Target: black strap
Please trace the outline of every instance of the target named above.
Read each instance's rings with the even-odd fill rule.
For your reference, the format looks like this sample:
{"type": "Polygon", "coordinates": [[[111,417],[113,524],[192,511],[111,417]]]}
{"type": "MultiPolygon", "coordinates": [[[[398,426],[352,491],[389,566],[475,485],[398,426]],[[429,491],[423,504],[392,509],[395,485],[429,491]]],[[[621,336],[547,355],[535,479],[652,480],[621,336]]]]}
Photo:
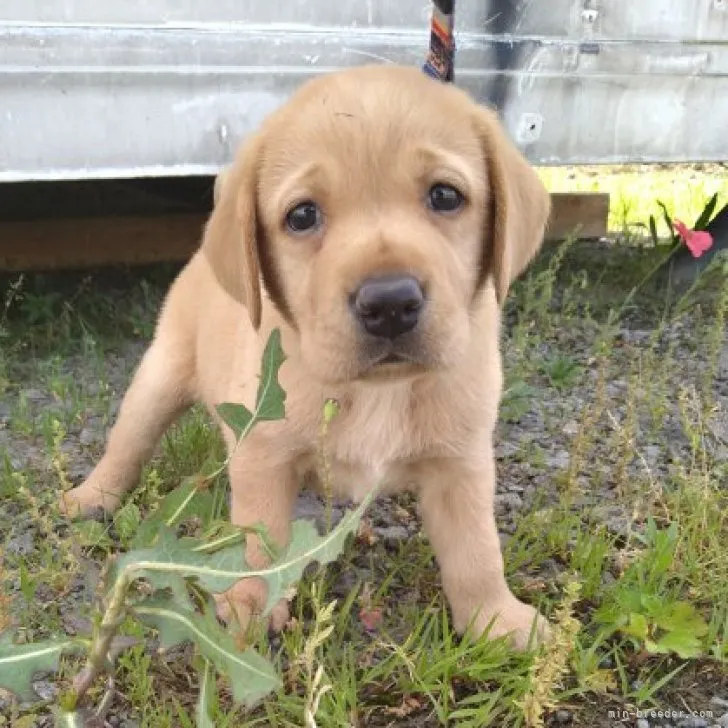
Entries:
{"type": "Polygon", "coordinates": [[[454,78],[454,57],[455,53],[454,32],[454,0],[433,0],[433,7],[431,19],[430,48],[423,69],[428,75],[445,82],[452,82],[454,78]]]}

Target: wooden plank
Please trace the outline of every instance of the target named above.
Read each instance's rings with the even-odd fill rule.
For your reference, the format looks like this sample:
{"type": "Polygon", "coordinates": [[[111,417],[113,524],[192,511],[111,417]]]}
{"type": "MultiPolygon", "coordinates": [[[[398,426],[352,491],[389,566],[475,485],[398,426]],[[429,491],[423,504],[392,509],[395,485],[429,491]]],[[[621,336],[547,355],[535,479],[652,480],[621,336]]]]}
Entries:
{"type": "Polygon", "coordinates": [[[138,264],[185,260],[199,247],[206,215],[199,213],[98,217],[0,222],[0,269],[9,270],[51,269],[84,267],[112,264],[138,264]]]}
{"type": "Polygon", "coordinates": [[[547,241],[563,240],[575,234],[579,238],[600,238],[606,236],[610,197],[608,193],[551,193],[552,213],[545,237],[547,241]]]}
{"type": "MultiPolygon", "coordinates": [[[[128,215],[48,219],[29,221],[0,221],[0,270],[21,270],[87,267],[112,264],[145,264],[157,262],[186,260],[199,247],[206,214],[194,212],[157,215],[128,215]]],[[[559,240],[576,233],[580,238],[595,238],[606,236],[609,195],[601,193],[553,193],[552,198],[553,211],[546,236],[546,240],[559,240]]]]}

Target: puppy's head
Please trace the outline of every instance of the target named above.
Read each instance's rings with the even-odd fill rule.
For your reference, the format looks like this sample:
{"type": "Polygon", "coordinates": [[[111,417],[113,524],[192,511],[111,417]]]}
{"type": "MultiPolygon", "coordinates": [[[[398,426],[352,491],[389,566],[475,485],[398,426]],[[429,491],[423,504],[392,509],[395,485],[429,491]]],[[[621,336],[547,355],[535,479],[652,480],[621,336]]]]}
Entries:
{"type": "Polygon", "coordinates": [[[231,296],[245,304],[254,327],[261,325],[261,288],[299,336],[302,359],[313,375],[330,382],[405,376],[454,366],[468,349],[471,316],[484,295],[503,301],[513,280],[525,267],[539,248],[549,210],[548,195],[538,177],[504,134],[493,113],[475,104],[464,92],[431,79],[416,69],[377,65],[347,71],[310,81],[247,142],[216,191],[217,202],[202,247],[220,283],[231,296]]]}

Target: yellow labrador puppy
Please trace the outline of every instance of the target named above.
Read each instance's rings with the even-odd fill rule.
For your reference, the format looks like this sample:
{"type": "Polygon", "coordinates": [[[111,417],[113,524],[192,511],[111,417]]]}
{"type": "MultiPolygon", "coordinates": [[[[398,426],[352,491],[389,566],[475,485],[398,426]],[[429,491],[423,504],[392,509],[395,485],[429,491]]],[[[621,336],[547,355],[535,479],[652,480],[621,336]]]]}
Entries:
{"type": "MultiPolygon", "coordinates": [[[[417,491],[424,525],[435,552],[457,631],[471,623],[478,634],[495,618],[491,636],[509,633],[516,647],[525,647],[537,615],[534,609],[515,598],[506,584],[493,510],[495,471],[492,439],[502,383],[499,349],[499,309],[513,280],[539,249],[549,210],[549,197],[540,180],[503,132],[494,114],[478,105],[463,91],[431,79],[417,69],[375,65],[332,74],[308,82],[244,144],[230,170],[218,181],[216,203],[200,248],[175,281],[163,306],[155,336],[127,392],[103,458],[84,484],[64,494],[64,506],[69,513],[86,513],[99,506],[111,512],[134,485],[165,429],[194,401],[203,401],[215,417],[215,405],[228,401],[253,405],[262,351],[271,329],[280,328],[287,358],[279,376],[287,393],[286,420],[259,425],[241,445],[230,464],[232,521],[242,526],[262,522],[281,545],[288,539],[293,504],[302,479],[316,470],[322,408],[326,398],[336,398],[341,408],[326,441],[335,488],[354,500],[381,483],[386,493],[409,487],[417,491]]],[[[263,601],[265,585],[248,580],[235,585],[220,602],[221,615],[247,621],[263,601]]],[[[256,538],[247,544],[249,562],[262,566],[266,558],[256,538]]],[[[286,618],[282,603],[272,617],[276,627],[286,618]]],[[[539,617],[535,628],[543,635],[547,624],[539,617]]]]}

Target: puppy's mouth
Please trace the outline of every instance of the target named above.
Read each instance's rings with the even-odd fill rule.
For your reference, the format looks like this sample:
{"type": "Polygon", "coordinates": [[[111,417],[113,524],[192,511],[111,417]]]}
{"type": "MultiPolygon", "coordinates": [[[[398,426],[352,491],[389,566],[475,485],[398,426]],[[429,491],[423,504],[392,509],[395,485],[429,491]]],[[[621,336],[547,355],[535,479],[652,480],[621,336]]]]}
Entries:
{"type": "Polygon", "coordinates": [[[396,377],[408,377],[426,372],[429,369],[426,358],[418,349],[418,347],[396,346],[390,345],[388,346],[376,347],[376,351],[368,350],[363,373],[364,378],[379,378],[383,376],[387,378],[396,377]]]}
{"type": "Polygon", "coordinates": [[[410,359],[401,354],[397,352],[390,352],[384,356],[378,361],[373,366],[394,365],[412,363],[410,359]]]}

